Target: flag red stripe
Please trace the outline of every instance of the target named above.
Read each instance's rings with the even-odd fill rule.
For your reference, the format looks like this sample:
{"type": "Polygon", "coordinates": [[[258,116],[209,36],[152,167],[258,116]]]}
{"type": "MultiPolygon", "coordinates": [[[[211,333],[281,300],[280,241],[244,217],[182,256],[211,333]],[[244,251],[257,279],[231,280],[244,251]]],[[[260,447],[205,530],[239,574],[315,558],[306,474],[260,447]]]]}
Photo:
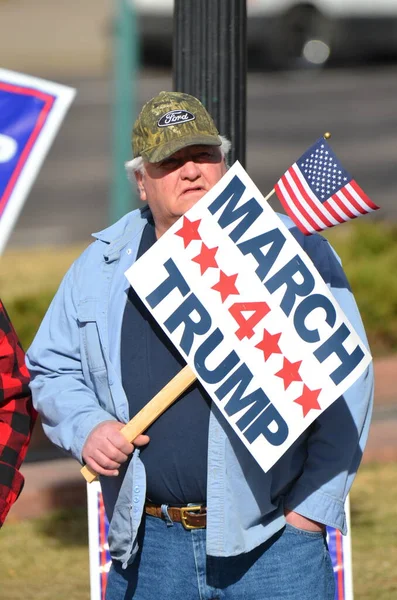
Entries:
{"type": "Polygon", "coordinates": [[[338,223],[342,223],[345,222],[346,219],[337,212],[334,208],[329,202],[329,200],[327,200],[324,204],[330,213],[335,219],[338,223]]]}
{"type": "Polygon", "coordinates": [[[355,191],[360,197],[362,200],[370,209],[375,210],[379,209],[379,205],[378,207],[364,192],[354,179],[350,180],[350,184],[355,191]]]}
{"type": "MultiPolygon", "coordinates": [[[[361,214],[365,214],[368,212],[355,198],[348,189],[346,186],[343,190],[339,190],[346,196],[348,200],[357,211],[361,214]]],[[[358,215],[354,215],[354,217],[360,216],[358,215]]]]}
{"type": "Polygon", "coordinates": [[[299,215],[294,213],[294,211],[291,207],[289,203],[289,199],[284,195],[284,191],[280,183],[282,183],[282,177],[274,188],[279,199],[285,211],[290,217],[294,222],[301,232],[307,235],[313,233],[305,227],[304,223],[299,220],[299,215]]]}
{"type": "MultiPolygon", "coordinates": [[[[313,218],[307,211],[300,199],[296,194],[287,178],[285,173],[282,179],[288,193],[294,204],[296,208],[299,212],[306,220],[315,231],[321,231],[321,225],[316,222],[313,218]]],[[[292,178],[294,174],[292,166],[287,172],[292,178]]]]}
{"type": "Polygon", "coordinates": [[[278,183],[282,182],[285,186],[285,176],[283,176],[276,185],[275,188],[278,197],[286,212],[291,218],[302,233],[309,235],[314,232],[308,230],[299,218],[299,211],[295,207],[294,203],[292,201],[292,206],[290,206],[290,199],[284,196],[284,192],[278,183]]]}
{"type": "Polygon", "coordinates": [[[351,219],[356,217],[357,215],[350,210],[344,199],[339,197],[338,194],[342,191],[344,195],[345,193],[345,189],[342,188],[341,190],[332,196],[332,198],[337,205],[340,209],[347,217],[351,219]]]}
{"type": "Polygon", "coordinates": [[[318,200],[314,201],[307,192],[304,187],[301,181],[298,173],[294,170],[290,169],[290,173],[300,192],[310,207],[313,211],[319,218],[323,222],[324,226],[319,229],[318,225],[316,230],[319,231],[325,228],[325,226],[330,227],[334,225],[328,218],[322,204],[318,200]]]}

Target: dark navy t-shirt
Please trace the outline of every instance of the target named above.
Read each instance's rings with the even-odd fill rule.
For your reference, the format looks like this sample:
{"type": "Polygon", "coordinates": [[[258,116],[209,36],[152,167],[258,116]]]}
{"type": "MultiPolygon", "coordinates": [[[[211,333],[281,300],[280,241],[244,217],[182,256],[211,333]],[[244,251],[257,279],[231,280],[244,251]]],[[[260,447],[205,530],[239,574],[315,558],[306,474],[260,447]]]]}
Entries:
{"type": "MultiPolygon", "coordinates": [[[[149,444],[141,449],[141,457],[147,473],[147,499],[157,504],[183,505],[192,502],[206,502],[208,428],[211,401],[202,386],[197,381],[150,426],[147,432],[151,440],[149,444]]],[[[128,399],[130,419],[177,374],[186,364],[183,358],[178,352],[134,291],[130,288],[123,319],[121,341],[121,368],[123,385],[128,399]]],[[[153,223],[148,223],[144,229],[138,253],[138,258],[157,241],[153,223]]]]}

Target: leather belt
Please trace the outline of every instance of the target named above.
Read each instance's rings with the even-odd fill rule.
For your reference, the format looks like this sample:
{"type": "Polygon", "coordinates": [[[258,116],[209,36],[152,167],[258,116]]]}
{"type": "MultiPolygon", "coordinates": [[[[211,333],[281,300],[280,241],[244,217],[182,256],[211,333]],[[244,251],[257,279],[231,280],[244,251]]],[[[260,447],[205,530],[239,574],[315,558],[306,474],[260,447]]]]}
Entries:
{"type": "MultiPolygon", "coordinates": [[[[181,523],[186,530],[197,529],[201,529],[206,527],[206,516],[207,510],[205,506],[201,505],[190,505],[192,506],[176,507],[167,506],[167,511],[172,521],[181,523]]],[[[146,501],[145,506],[145,513],[155,517],[165,519],[160,505],[156,505],[146,501]]]]}

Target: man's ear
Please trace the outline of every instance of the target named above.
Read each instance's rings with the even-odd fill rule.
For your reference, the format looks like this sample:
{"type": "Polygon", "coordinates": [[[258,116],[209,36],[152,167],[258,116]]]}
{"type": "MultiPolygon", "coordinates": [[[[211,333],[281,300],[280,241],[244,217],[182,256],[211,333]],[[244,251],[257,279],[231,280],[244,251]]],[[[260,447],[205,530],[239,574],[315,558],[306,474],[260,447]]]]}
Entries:
{"type": "Polygon", "coordinates": [[[147,200],[146,193],[143,180],[143,175],[140,171],[136,171],[135,174],[136,181],[138,190],[140,197],[141,200],[145,202],[147,200]]]}

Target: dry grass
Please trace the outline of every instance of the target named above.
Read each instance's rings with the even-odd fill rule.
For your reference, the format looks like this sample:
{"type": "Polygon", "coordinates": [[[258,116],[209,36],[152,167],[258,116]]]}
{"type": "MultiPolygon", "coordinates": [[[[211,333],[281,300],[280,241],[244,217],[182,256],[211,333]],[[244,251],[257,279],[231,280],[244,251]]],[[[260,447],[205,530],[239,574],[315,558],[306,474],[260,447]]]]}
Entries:
{"type": "Polygon", "coordinates": [[[28,520],[18,523],[6,523],[1,532],[2,556],[0,563],[1,599],[6,600],[88,600],[90,596],[89,591],[89,569],[87,539],[87,519],[85,510],[73,509],[67,512],[52,514],[42,519],[28,520]]]}
{"type": "Polygon", "coordinates": [[[393,463],[365,465],[361,468],[353,486],[351,497],[353,568],[355,600],[391,600],[397,598],[397,464],[393,463]]]}
{"type": "Polygon", "coordinates": [[[49,290],[55,291],[67,269],[86,246],[80,244],[74,246],[20,249],[6,251],[0,260],[0,283],[1,297],[5,304],[10,301],[27,293],[34,295],[49,290]]]}

